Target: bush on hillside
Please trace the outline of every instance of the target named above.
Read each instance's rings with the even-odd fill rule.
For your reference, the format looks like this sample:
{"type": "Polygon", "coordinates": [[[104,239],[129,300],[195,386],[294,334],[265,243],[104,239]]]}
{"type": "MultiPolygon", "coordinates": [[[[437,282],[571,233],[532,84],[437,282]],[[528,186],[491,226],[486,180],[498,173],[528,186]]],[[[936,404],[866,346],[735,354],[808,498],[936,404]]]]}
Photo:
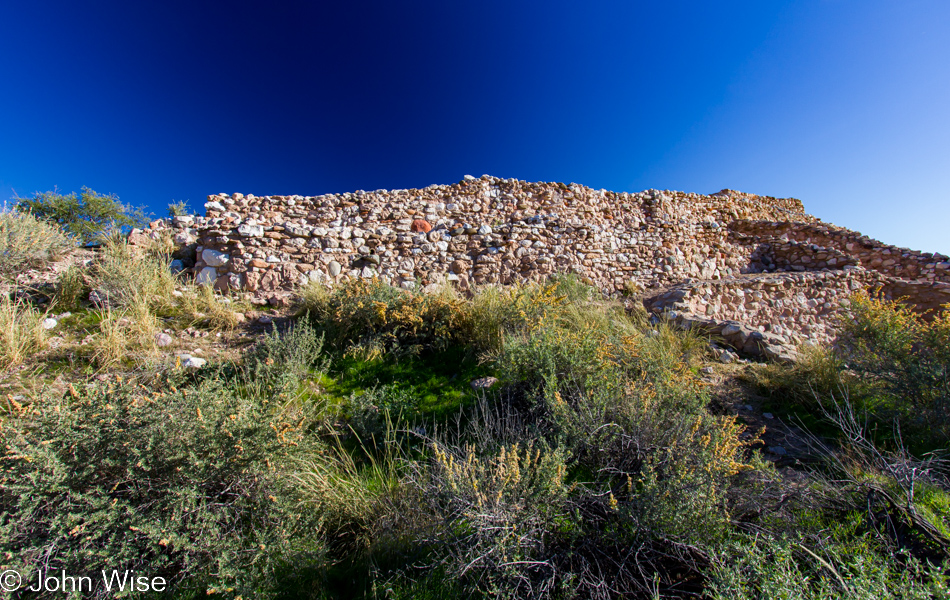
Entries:
{"type": "Polygon", "coordinates": [[[771,397],[783,400],[790,408],[800,407],[809,415],[820,415],[824,407],[843,402],[871,422],[876,441],[892,450],[907,447],[919,455],[929,451],[950,449],[950,310],[927,320],[904,304],[876,299],[866,293],[854,294],[841,322],[841,332],[832,348],[812,348],[803,353],[803,360],[792,366],[769,365],[753,371],[752,378],[771,397]]]}
{"type": "Polygon", "coordinates": [[[380,356],[387,353],[402,354],[417,354],[425,350],[443,350],[462,341],[467,330],[465,304],[448,288],[444,288],[442,293],[435,294],[399,289],[377,279],[370,280],[361,279],[348,281],[326,293],[315,290],[306,294],[304,308],[317,328],[325,333],[327,342],[340,350],[365,357],[380,356]]]}
{"type": "MultiPolygon", "coordinates": [[[[0,436],[5,452],[0,475],[0,560],[5,568],[17,568],[27,581],[38,568],[75,575],[96,574],[103,569],[133,569],[138,573],[164,577],[173,589],[198,591],[231,589],[247,597],[261,597],[288,563],[302,569],[320,562],[323,550],[318,536],[323,511],[308,510],[294,477],[303,464],[322,459],[318,428],[324,419],[320,403],[290,401],[299,382],[294,371],[276,367],[265,369],[238,367],[209,372],[198,378],[176,371],[140,384],[121,382],[71,386],[66,397],[45,399],[6,418],[0,436]],[[262,394],[249,382],[268,387],[269,393],[262,394]]],[[[267,355],[289,356],[312,365],[318,359],[319,345],[271,340],[267,355]]],[[[94,596],[107,597],[101,588],[94,596]]]]}
{"type": "Polygon", "coordinates": [[[30,212],[16,211],[0,212],[0,275],[5,276],[13,275],[26,268],[38,266],[56,259],[75,247],[75,242],[58,226],[39,219],[30,212]]]}
{"type": "Polygon", "coordinates": [[[853,296],[838,344],[840,354],[851,369],[863,377],[879,383],[879,390],[892,399],[890,409],[911,434],[922,437],[914,441],[942,445],[945,449],[950,441],[950,310],[927,321],[902,303],[878,300],[864,293],[853,296]]]}
{"type": "Polygon", "coordinates": [[[709,600],[762,600],[766,598],[827,599],[846,597],[865,600],[927,600],[946,597],[949,591],[945,575],[939,567],[911,559],[904,559],[902,566],[875,552],[844,552],[839,548],[826,548],[817,553],[800,543],[788,539],[758,534],[751,539],[747,537],[737,539],[721,548],[711,570],[707,592],[709,600]]]}
{"type": "Polygon", "coordinates": [[[74,192],[67,194],[61,194],[56,191],[37,193],[31,198],[17,198],[16,209],[22,212],[30,212],[38,218],[60,226],[67,232],[83,243],[97,242],[112,231],[141,226],[148,222],[148,217],[141,209],[122,204],[114,194],[99,194],[87,187],[83,187],[79,196],[74,192]]]}

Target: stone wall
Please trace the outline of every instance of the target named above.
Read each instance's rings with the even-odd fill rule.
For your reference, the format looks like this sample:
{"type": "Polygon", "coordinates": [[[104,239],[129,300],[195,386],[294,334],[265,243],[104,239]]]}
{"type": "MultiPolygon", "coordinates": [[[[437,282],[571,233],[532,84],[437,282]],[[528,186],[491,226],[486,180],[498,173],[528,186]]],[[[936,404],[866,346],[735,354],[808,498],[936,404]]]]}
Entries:
{"type": "Polygon", "coordinates": [[[826,343],[833,340],[839,322],[850,305],[849,296],[859,290],[867,290],[877,297],[905,302],[926,315],[932,315],[950,302],[950,283],[909,281],[891,277],[873,270],[850,266],[840,270],[763,273],[731,277],[716,281],[694,281],[679,284],[645,301],[647,308],[687,326],[698,326],[710,333],[719,335],[729,344],[749,354],[765,354],[774,358],[793,359],[797,345],[805,342],[826,343]]]}
{"type": "Polygon", "coordinates": [[[767,220],[741,220],[731,224],[730,228],[734,234],[736,243],[746,244],[761,241],[772,243],[779,240],[783,243],[792,244],[796,242],[848,256],[851,262],[898,278],[950,282],[950,263],[945,255],[920,252],[885,244],[856,232],[824,223],[778,222],[767,220]]]}
{"type": "Polygon", "coordinates": [[[621,291],[629,280],[644,288],[670,284],[687,277],[718,278],[749,270],[752,247],[732,242],[726,225],[738,219],[792,219],[811,222],[799,201],[756,196],[727,191],[710,196],[651,190],[634,194],[594,190],[575,184],[532,183],[486,177],[421,189],[347,193],[312,197],[220,195],[209,196],[205,217],[180,217],[156,225],[177,228],[176,240],[197,250],[193,264],[184,263],[202,282],[255,292],[290,288],[306,278],[333,281],[348,277],[378,276],[399,286],[426,284],[447,276],[464,288],[473,283],[508,283],[564,271],[579,272],[606,291],[621,291]]]}
{"type": "Polygon", "coordinates": [[[907,296],[921,311],[949,302],[950,265],[946,256],[916,252],[883,244],[851,231],[824,223],[806,213],[801,201],[752,195],[728,190],[709,195],[653,190],[636,193],[616,193],[582,186],[469,176],[459,183],[416,189],[301,196],[212,195],[207,199],[205,216],[187,216],[154,222],[150,236],[169,228],[179,246],[174,267],[218,288],[247,292],[258,298],[284,294],[309,280],[332,284],[348,278],[378,277],[404,289],[449,280],[464,290],[475,284],[540,280],[555,272],[573,272],[610,294],[633,290],[642,291],[649,307],[707,321],[740,323],[787,345],[805,339],[823,341],[831,335],[832,315],[854,288],[874,286],[895,297],[907,296]]]}

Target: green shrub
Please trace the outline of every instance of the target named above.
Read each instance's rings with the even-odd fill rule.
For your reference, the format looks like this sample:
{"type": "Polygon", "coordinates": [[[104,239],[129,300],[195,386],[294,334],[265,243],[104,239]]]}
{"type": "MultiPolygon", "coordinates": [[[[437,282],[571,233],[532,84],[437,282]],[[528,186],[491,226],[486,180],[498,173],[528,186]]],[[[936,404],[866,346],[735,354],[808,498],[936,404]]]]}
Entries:
{"type": "Polygon", "coordinates": [[[303,306],[313,323],[326,334],[327,342],[340,350],[369,359],[391,352],[397,354],[417,354],[425,350],[443,350],[461,341],[467,328],[463,301],[453,295],[448,288],[437,294],[403,290],[389,285],[379,280],[360,279],[346,282],[324,295],[316,292],[306,295],[311,301],[303,306]]]}
{"type": "Polygon", "coordinates": [[[812,348],[802,350],[802,360],[791,366],[772,365],[759,367],[752,372],[751,378],[762,391],[794,412],[800,409],[806,421],[811,421],[810,415],[820,415],[822,406],[845,402],[871,422],[876,442],[892,449],[904,446],[920,455],[928,451],[950,449],[950,325],[950,313],[945,312],[927,321],[904,304],[875,299],[865,293],[853,295],[841,323],[841,330],[833,348],[812,348]]]}
{"type": "Polygon", "coordinates": [[[323,337],[305,322],[299,322],[284,332],[274,330],[264,334],[256,345],[250,350],[245,358],[242,373],[247,374],[239,378],[244,389],[253,391],[253,395],[261,395],[285,399],[297,392],[302,382],[307,379],[319,379],[327,370],[330,361],[323,355],[323,337]]]}
{"type": "Polygon", "coordinates": [[[64,195],[54,191],[34,194],[32,198],[17,198],[16,209],[22,212],[30,212],[38,218],[57,225],[83,243],[101,241],[105,235],[117,229],[136,227],[148,223],[148,218],[142,211],[121,203],[116,195],[101,195],[87,187],[83,187],[79,196],[74,192],[64,195]]]}
{"type": "Polygon", "coordinates": [[[764,536],[732,542],[720,550],[711,570],[707,592],[710,600],[769,600],[776,598],[803,600],[831,600],[839,598],[853,598],[857,600],[910,599],[926,600],[949,597],[950,591],[945,574],[938,568],[912,559],[900,561],[871,552],[851,553],[832,546],[816,552],[797,542],[764,536]]]}
{"type": "Polygon", "coordinates": [[[474,591],[494,593],[495,597],[516,598],[536,596],[531,588],[551,589],[554,585],[559,571],[547,562],[550,557],[548,548],[557,534],[559,523],[569,519],[566,455],[563,450],[546,448],[544,444],[529,441],[501,447],[492,454],[477,453],[474,446],[456,447],[433,443],[433,459],[424,488],[432,512],[440,516],[445,523],[441,536],[444,551],[448,556],[447,575],[468,585],[474,591]]]}
{"type": "Polygon", "coordinates": [[[948,449],[950,442],[950,312],[946,311],[928,322],[902,303],[877,300],[859,293],[853,297],[838,343],[842,359],[865,380],[873,381],[888,400],[869,407],[884,421],[897,419],[908,438],[907,442],[918,447],[948,449]]]}
{"type": "Polygon", "coordinates": [[[188,201],[181,201],[173,202],[168,205],[168,216],[171,217],[189,215],[191,212],[188,201]]]}
{"type": "Polygon", "coordinates": [[[393,422],[405,422],[418,417],[417,400],[410,393],[395,386],[381,386],[351,394],[342,408],[348,424],[355,434],[366,444],[382,437],[387,431],[393,422]]]}
{"type": "MultiPolygon", "coordinates": [[[[317,436],[324,420],[320,403],[281,400],[298,382],[289,381],[265,357],[261,363],[212,371],[197,381],[184,373],[172,373],[168,381],[157,376],[145,384],[122,383],[76,386],[63,398],[50,397],[6,420],[0,434],[5,451],[0,489],[0,556],[5,568],[17,568],[29,580],[37,566],[78,575],[120,568],[165,578],[178,591],[232,590],[247,597],[261,597],[280,582],[274,582],[290,563],[300,570],[322,564],[321,511],[309,510],[304,503],[317,501],[302,492],[296,474],[315,461],[334,461],[317,436]],[[262,380],[274,382],[270,393],[257,394],[245,384],[262,380]]],[[[314,337],[298,332],[295,342],[283,345],[272,340],[260,356],[283,356],[300,365],[313,359],[314,337]]]]}
{"type": "Polygon", "coordinates": [[[15,274],[24,269],[37,266],[56,259],[74,247],[76,243],[57,226],[39,219],[29,212],[19,211],[0,211],[0,275],[7,276],[15,274]]]}

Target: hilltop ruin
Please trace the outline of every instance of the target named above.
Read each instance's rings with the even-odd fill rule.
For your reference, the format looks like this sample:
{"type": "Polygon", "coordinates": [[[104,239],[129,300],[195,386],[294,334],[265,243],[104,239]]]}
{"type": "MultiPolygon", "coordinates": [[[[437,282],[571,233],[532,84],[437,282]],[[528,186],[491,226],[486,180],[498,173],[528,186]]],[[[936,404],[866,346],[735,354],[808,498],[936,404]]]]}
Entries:
{"type": "Polygon", "coordinates": [[[158,236],[161,230],[171,229],[178,249],[174,266],[219,289],[248,292],[259,298],[278,297],[309,281],[335,283],[344,279],[377,277],[404,289],[448,280],[465,291],[474,285],[540,280],[554,273],[574,273],[609,294],[633,293],[642,298],[647,308],[720,335],[740,350],[791,359],[795,345],[804,341],[825,342],[833,336],[834,317],[847,303],[847,295],[858,289],[872,289],[889,298],[902,298],[921,311],[937,309],[950,301],[950,263],[947,256],[913,251],[888,245],[807,215],[800,200],[767,197],[726,190],[711,195],[653,190],[636,193],[617,193],[578,185],[468,176],[459,183],[412,189],[304,196],[209,195],[205,216],[181,216],[152,223],[150,231],[132,235],[158,236]]]}

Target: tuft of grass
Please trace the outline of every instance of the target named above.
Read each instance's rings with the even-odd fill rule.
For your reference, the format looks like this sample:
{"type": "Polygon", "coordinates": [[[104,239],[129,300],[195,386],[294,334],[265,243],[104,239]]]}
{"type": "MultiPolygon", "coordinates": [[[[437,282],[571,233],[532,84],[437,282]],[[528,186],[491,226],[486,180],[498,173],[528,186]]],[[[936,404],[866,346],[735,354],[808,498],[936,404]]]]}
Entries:
{"type": "Polygon", "coordinates": [[[215,294],[211,285],[197,285],[193,290],[189,289],[177,300],[176,311],[189,325],[212,330],[231,330],[241,321],[242,315],[237,312],[235,302],[229,298],[215,294]]]}
{"type": "Polygon", "coordinates": [[[0,215],[0,275],[9,276],[23,269],[38,266],[57,259],[76,246],[75,241],[71,238],[58,226],[39,219],[29,212],[11,211],[2,211],[0,215]]]}
{"type": "Polygon", "coordinates": [[[1,295],[0,300],[0,368],[5,369],[21,363],[29,357],[45,347],[48,332],[43,328],[43,321],[46,315],[27,302],[13,299],[8,295],[1,295]]]}
{"type": "Polygon", "coordinates": [[[71,265],[59,275],[56,284],[56,290],[54,296],[54,302],[59,308],[73,309],[79,307],[81,302],[87,298],[90,291],[91,291],[85,279],[84,270],[75,265],[71,265]]]}
{"type": "Polygon", "coordinates": [[[168,268],[168,257],[157,250],[150,250],[130,245],[122,239],[109,238],[105,244],[99,256],[90,270],[94,288],[111,308],[131,308],[139,305],[150,311],[159,312],[169,310],[173,305],[173,293],[176,283],[168,268]]]}
{"type": "Polygon", "coordinates": [[[144,304],[139,303],[125,310],[102,309],[97,311],[98,331],[91,339],[87,346],[93,363],[101,369],[107,369],[126,363],[133,364],[137,362],[147,363],[158,355],[158,348],[154,337],[159,330],[158,319],[150,312],[144,304]]]}

